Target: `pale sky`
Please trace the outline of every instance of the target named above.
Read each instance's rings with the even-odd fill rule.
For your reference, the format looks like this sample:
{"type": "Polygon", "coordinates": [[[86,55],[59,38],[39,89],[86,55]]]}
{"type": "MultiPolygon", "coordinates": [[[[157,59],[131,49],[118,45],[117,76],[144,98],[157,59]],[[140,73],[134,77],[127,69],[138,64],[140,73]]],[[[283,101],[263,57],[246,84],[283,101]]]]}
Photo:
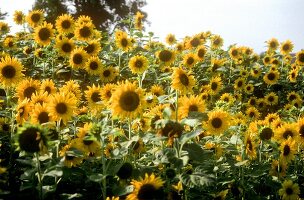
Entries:
{"type": "MultiPolygon", "coordinates": [[[[210,30],[212,33],[221,35],[224,40],[224,49],[231,44],[250,46],[258,53],[265,50],[265,41],[273,37],[277,38],[281,42],[289,39],[295,44],[294,53],[304,48],[304,1],[302,0],[147,0],[147,5],[142,9],[148,13],[148,19],[151,23],[151,26],[146,26],[146,30],[154,32],[155,36],[159,37],[160,41],[164,42],[165,36],[169,33],[175,34],[177,38],[182,38],[186,36],[191,36],[198,33],[210,30]]],[[[14,10],[21,10],[26,13],[30,10],[34,0],[0,0],[0,7],[2,12],[5,11],[11,13],[6,21],[11,25],[14,24],[12,20],[12,15],[14,10]]],[[[15,26],[10,28],[14,31],[18,30],[15,26]]]]}

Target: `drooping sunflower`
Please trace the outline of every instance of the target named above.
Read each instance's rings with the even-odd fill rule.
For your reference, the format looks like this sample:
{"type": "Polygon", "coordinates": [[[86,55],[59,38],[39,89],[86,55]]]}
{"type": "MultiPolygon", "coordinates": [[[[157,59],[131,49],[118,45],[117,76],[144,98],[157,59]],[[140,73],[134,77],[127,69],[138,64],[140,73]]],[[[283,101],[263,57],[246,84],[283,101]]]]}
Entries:
{"type": "Polygon", "coordinates": [[[141,55],[138,55],[131,57],[131,59],[130,59],[128,64],[130,69],[133,74],[141,74],[146,70],[147,70],[149,63],[148,59],[145,56],[141,55]]]}
{"type": "Polygon", "coordinates": [[[51,40],[54,35],[53,25],[50,23],[44,22],[44,23],[36,27],[35,26],[34,35],[35,42],[39,44],[39,45],[46,46],[50,44],[51,42],[51,40]]]}
{"type": "Polygon", "coordinates": [[[14,22],[18,25],[22,25],[25,21],[25,16],[23,12],[21,11],[16,10],[14,13],[13,18],[14,22]]]}
{"type": "Polygon", "coordinates": [[[46,148],[46,145],[47,141],[45,136],[46,132],[43,128],[38,125],[30,125],[28,124],[23,126],[18,129],[18,143],[20,150],[30,153],[43,152],[45,152],[46,148]]]}
{"type": "Polygon", "coordinates": [[[134,43],[132,43],[130,38],[128,38],[128,34],[126,32],[118,30],[118,31],[115,32],[115,40],[116,46],[126,52],[130,50],[132,48],[133,44],[134,43]]]}
{"type": "Polygon", "coordinates": [[[100,75],[100,74],[102,71],[103,66],[101,60],[100,61],[99,57],[95,56],[91,56],[87,61],[85,65],[85,70],[89,73],[87,74],[94,75],[100,75]]]}
{"type": "Polygon", "coordinates": [[[75,27],[74,34],[76,39],[82,41],[88,41],[93,37],[94,31],[93,33],[94,27],[93,23],[82,23],[84,24],[75,27]]]}
{"type": "Polygon", "coordinates": [[[294,44],[291,42],[293,41],[287,40],[283,42],[282,41],[280,48],[280,50],[281,54],[286,55],[290,53],[290,51],[291,53],[294,47],[294,44]]]}
{"type": "Polygon", "coordinates": [[[31,27],[34,28],[38,25],[40,25],[44,20],[44,12],[41,10],[33,10],[26,16],[26,20],[31,27]]]}
{"type": "Polygon", "coordinates": [[[221,36],[219,35],[213,35],[211,39],[211,48],[214,49],[218,49],[222,47],[223,45],[223,40],[221,36]]]}
{"type": "Polygon", "coordinates": [[[31,78],[27,78],[27,79],[22,80],[18,85],[16,89],[16,97],[21,101],[25,99],[26,98],[31,99],[32,95],[37,92],[39,92],[40,87],[41,83],[39,80],[35,80],[31,78]]]}
{"type": "Polygon", "coordinates": [[[48,110],[48,104],[44,103],[42,104],[36,104],[31,112],[31,122],[34,124],[42,124],[47,123],[54,122],[54,121],[48,110]]]}
{"type": "Polygon", "coordinates": [[[51,117],[53,117],[55,121],[59,122],[61,119],[65,125],[73,116],[73,111],[77,110],[76,109],[77,100],[76,100],[75,96],[74,96],[69,93],[65,93],[61,92],[63,93],[58,93],[54,94],[52,98],[48,107],[49,111],[51,117]]]}
{"type": "Polygon", "coordinates": [[[299,135],[299,132],[296,130],[298,130],[297,125],[296,123],[284,123],[284,124],[276,129],[274,139],[279,142],[281,142],[287,140],[290,136],[293,140],[297,140],[299,135]]]}
{"type": "Polygon", "coordinates": [[[285,180],[282,185],[282,187],[279,191],[279,194],[282,198],[282,200],[295,200],[299,199],[300,189],[298,184],[297,183],[293,183],[292,180],[285,180]]]}
{"type": "Polygon", "coordinates": [[[283,162],[289,163],[293,160],[294,160],[296,152],[296,142],[293,138],[289,137],[288,139],[282,142],[279,148],[281,152],[280,156],[280,160],[285,161],[283,162]]]}
{"type": "Polygon", "coordinates": [[[210,89],[210,93],[211,95],[215,95],[219,93],[219,92],[222,88],[222,81],[220,76],[216,76],[212,77],[209,83],[210,89]]]}
{"type": "Polygon", "coordinates": [[[46,79],[42,80],[40,87],[40,92],[42,93],[47,92],[49,96],[50,95],[55,94],[57,90],[56,86],[55,85],[55,84],[52,79],[46,79]]]}
{"type": "Polygon", "coordinates": [[[175,35],[173,34],[168,34],[165,39],[166,43],[170,45],[171,45],[175,44],[177,40],[176,39],[175,35]]]}
{"type": "Polygon", "coordinates": [[[256,158],[257,157],[256,148],[256,144],[254,140],[254,137],[252,133],[247,133],[245,136],[244,140],[245,148],[246,155],[252,160],[256,158]]]}
{"type": "Polygon", "coordinates": [[[223,133],[228,129],[230,125],[231,117],[229,113],[225,111],[221,110],[213,110],[208,113],[208,120],[205,122],[203,122],[202,126],[207,130],[209,134],[214,135],[219,135],[223,133]]]}
{"type": "Polygon", "coordinates": [[[271,38],[271,39],[267,41],[268,50],[270,51],[274,51],[278,49],[279,45],[279,43],[277,39],[275,38],[271,38]]]}
{"type": "Polygon", "coordinates": [[[206,107],[206,106],[204,102],[201,98],[202,97],[198,96],[190,95],[190,97],[185,97],[180,99],[180,102],[178,108],[179,119],[184,119],[182,118],[188,117],[189,113],[192,112],[204,112],[206,107]]]}
{"type": "Polygon", "coordinates": [[[100,78],[102,82],[106,83],[111,82],[115,80],[119,73],[118,68],[111,66],[106,67],[102,68],[102,70],[100,74],[100,78]]]}
{"type": "Polygon", "coordinates": [[[172,79],[171,86],[172,88],[181,92],[181,94],[185,94],[189,92],[192,93],[193,91],[192,89],[195,85],[196,81],[191,71],[188,72],[182,69],[183,68],[176,68],[178,67],[174,68],[171,78],[172,79]]]}
{"type": "Polygon", "coordinates": [[[0,63],[0,79],[1,85],[3,85],[5,87],[12,87],[16,85],[22,78],[24,76],[22,72],[23,68],[23,66],[20,61],[13,57],[7,56],[3,58],[1,58],[0,63]]]}
{"type": "Polygon", "coordinates": [[[278,104],[278,100],[279,98],[277,94],[273,92],[272,92],[268,94],[264,97],[264,98],[267,105],[276,105],[278,104]]]}
{"type": "Polygon", "coordinates": [[[302,50],[296,53],[296,63],[299,65],[303,66],[304,64],[304,50],[302,50]]]}
{"type": "Polygon", "coordinates": [[[55,22],[55,25],[57,30],[59,34],[66,34],[73,33],[74,31],[74,18],[69,14],[63,14],[60,16],[58,16],[55,22]]]}
{"type": "Polygon", "coordinates": [[[110,107],[112,111],[113,116],[123,119],[127,118],[132,119],[136,118],[138,116],[142,113],[142,111],[145,106],[144,92],[143,89],[139,88],[135,85],[135,83],[126,82],[121,84],[120,84],[112,94],[110,102],[110,107]]]}
{"type": "Polygon", "coordinates": [[[156,177],[153,173],[149,176],[148,174],[145,174],[145,178],[143,180],[142,177],[139,181],[135,180],[132,180],[131,183],[133,185],[134,189],[132,193],[127,196],[126,200],[146,200],[159,199],[163,199],[164,197],[163,187],[164,183],[160,177],[156,177]]]}
{"type": "Polygon", "coordinates": [[[183,61],[182,61],[184,66],[189,67],[187,68],[192,68],[196,63],[197,62],[196,57],[194,53],[187,53],[187,54],[183,56],[183,61]]]}
{"type": "Polygon", "coordinates": [[[57,38],[56,40],[55,47],[57,50],[60,56],[64,56],[69,57],[72,51],[74,50],[75,46],[74,41],[71,39],[65,37],[61,39],[57,38]]]}
{"type": "Polygon", "coordinates": [[[16,113],[15,117],[18,124],[22,125],[24,122],[28,120],[30,111],[31,111],[33,105],[32,104],[29,100],[30,99],[25,99],[22,101],[18,101],[18,103],[16,109],[16,113]]]}
{"type": "Polygon", "coordinates": [[[94,55],[98,56],[97,55],[100,51],[101,50],[101,46],[100,41],[96,39],[91,39],[93,40],[87,41],[86,47],[85,45],[84,49],[88,54],[92,56],[94,55]]]}
{"type": "Polygon", "coordinates": [[[160,61],[166,65],[170,65],[173,61],[174,63],[175,57],[175,52],[172,50],[166,49],[164,49],[156,53],[157,56],[160,61]]]}
{"type": "Polygon", "coordinates": [[[270,71],[265,74],[263,78],[264,82],[269,85],[271,85],[276,84],[280,76],[280,75],[279,71],[275,70],[277,71],[270,71]]]}
{"type": "Polygon", "coordinates": [[[85,68],[84,67],[88,57],[88,55],[84,49],[80,47],[78,47],[76,48],[72,51],[70,55],[69,62],[72,68],[77,69],[85,68]]]}

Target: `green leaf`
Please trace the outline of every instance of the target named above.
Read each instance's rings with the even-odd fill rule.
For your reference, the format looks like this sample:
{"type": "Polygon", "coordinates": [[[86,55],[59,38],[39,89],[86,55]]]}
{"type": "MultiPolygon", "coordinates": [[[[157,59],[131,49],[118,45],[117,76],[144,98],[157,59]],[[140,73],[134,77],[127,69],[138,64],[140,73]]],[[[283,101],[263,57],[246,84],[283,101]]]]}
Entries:
{"type": "Polygon", "coordinates": [[[234,165],[238,167],[245,165],[248,161],[249,160],[246,160],[238,162],[234,165]]]}
{"type": "Polygon", "coordinates": [[[93,174],[88,177],[91,181],[96,182],[100,182],[105,178],[107,177],[102,174],[93,174]]]}
{"type": "Polygon", "coordinates": [[[183,145],[188,141],[194,138],[199,135],[200,135],[200,134],[202,131],[202,129],[198,129],[192,132],[183,134],[179,140],[180,140],[180,144],[183,145]]]}
{"type": "Polygon", "coordinates": [[[61,177],[63,175],[63,171],[60,169],[56,169],[52,170],[46,173],[44,173],[44,176],[59,177],[61,177]]]}

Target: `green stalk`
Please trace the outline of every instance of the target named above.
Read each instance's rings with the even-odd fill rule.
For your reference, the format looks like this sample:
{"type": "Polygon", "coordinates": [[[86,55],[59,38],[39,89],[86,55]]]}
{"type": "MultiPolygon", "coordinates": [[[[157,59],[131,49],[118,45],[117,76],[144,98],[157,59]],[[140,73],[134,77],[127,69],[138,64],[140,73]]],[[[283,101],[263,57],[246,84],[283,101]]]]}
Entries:
{"type": "Polygon", "coordinates": [[[35,153],[37,163],[36,163],[37,165],[38,185],[39,199],[42,200],[43,198],[43,187],[42,178],[41,167],[39,157],[39,153],[35,153]]]}

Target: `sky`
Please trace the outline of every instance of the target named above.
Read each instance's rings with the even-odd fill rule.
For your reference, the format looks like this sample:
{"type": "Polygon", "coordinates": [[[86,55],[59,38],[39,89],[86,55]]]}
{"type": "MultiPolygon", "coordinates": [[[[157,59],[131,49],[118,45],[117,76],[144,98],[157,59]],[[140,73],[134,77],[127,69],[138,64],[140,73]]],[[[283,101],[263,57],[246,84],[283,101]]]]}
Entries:
{"type": "MultiPolygon", "coordinates": [[[[166,35],[170,33],[175,34],[178,39],[193,35],[201,32],[210,31],[215,34],[219,34],[224,40],[224,49],[233,44],[240,46],[247,46],[251,47],[258,53],[266,50],[266,41],[273,37],[277,38],[280,42],[290,39],[294,44],[294,53],[304,48],[304,1],[302,0],[186,0],[147,0],[147,5],[142,9],[148,13],[148,19],[151,23],[150,26],[146,25],[146,30],[154,32],[154,35],[158,37],[160,41],[164,42],[166,35]]],[[[6,21],[10,24],[14,24],[12,20],[12,15],[15,10],[21,10],[26,13],[30,10],[34,0],[0,0],[0,7],[2,12],[10,12],[6,21]]],[[[16,27],[11,27],[13,32],[19,29],[16,27]]]]}

